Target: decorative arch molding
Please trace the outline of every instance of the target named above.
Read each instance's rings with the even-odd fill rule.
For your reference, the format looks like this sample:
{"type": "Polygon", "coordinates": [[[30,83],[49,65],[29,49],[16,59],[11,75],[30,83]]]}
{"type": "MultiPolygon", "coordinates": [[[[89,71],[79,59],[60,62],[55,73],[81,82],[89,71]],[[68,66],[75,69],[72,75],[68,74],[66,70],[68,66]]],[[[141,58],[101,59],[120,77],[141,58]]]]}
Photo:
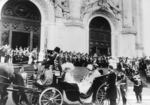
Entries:
{"type": "Polygon", "coordinates": [[[113,15],[107,11],[97,10],[94,11],[88,14],[86,14],[83,20],[84,27],[85,25],[87,30],[89,26],[89,24],[94,17],[102,17],[106,19],[109,23],[111,27],[111,32],[115,32],[113,31],[118,30],[118,25],[119,27],[118,23],[119,24],[118,20],[113,16],[115,15],[113,15]]]}
{"type": "Polygon", "coordinates": [[[41,13],[42,18],[42,22],[40,23],[44,24],[48,22],[53,22],[55,19],[54,10],[53,6],[50,1],[51,0],[29,0],[32,2],[38,7],[41,13]]]}
{"type": "MultiPolygon", "coordinates": [[[[40,12],[42,17],[41,18],[41,22],[42,24],[47,23],[47,24],[53,22],[54,22],[55,18],[54,8],[51,2],[49,1],[51,0],[28,0],[35,4],[38,8],[40,12]]],[[[4,5],[8,0],[0,0],[0,16],[1,14],[2,7],[4,6],[4,5]]],[[[0,18],[1,20],[1,17],[0,18]]]]}
{"type": "MultiPolygon", "coordinates": [[[[40,12],[41,16],[41,30],[40,34],[42,37],[40,39],[40,50],[41,52],[44,48],[48,48],[47,47],[48,42],[47,41],[49,37],[49,35],[53,35],[54,33],[54,31],[50,29],[54,29],[55,25],[55,15],[54,8],[50,0],[28,0],[31,2],[36,5],[40,12]]],[[[0,21],[2,17],[1,15],[2,9],[6,2],[8,2],[8,0],[0,0],[0,21]]],[[[0,23],[1,25],[1,20],[0,23]]]]}
{"type": "MultiPolygon", "coordinates": [[[[118,56],[120,54],[119,47],[119,43],[120,27],[120,23],[112,14],[107,11],[96,10],[90,13],[86,14],[83,20],[83,23],[85,27],[87,37],[86,41],[87,39],[87,45],[89,45],[89,25],[92,19],[96,17],[101,17],[105,18],[108,22],[110,26],[111,30],[111,48],[112,56],[118,56]]],[[[89,51],[89,47],[87,47],[87,52],[89,51]]]]}

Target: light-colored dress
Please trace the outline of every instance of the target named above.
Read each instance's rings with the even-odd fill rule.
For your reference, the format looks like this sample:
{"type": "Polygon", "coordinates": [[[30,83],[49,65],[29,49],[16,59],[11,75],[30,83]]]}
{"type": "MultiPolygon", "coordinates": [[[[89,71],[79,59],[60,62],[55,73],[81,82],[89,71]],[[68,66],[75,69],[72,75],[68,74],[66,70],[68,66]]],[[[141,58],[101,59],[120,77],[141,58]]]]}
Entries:
{"type": "Polygon", "coordinates": [[[74,78],[72,72],[66,72],[65,79],[64,80],[69,83],[76,83],[77,84],[79,88],[79,92],[82,93],[86,94],[92,85],[93,82],[95,78],[100,76],[100,72],[99,74],[98,70],[94,70],[91,74],[90,72],[87,76],[85,76],[81,82],[77,82],[74,78]]]}
{"type": "Polygon", "coordinates": [[[28,86],[27,81],[27,74],[28,73],[25,72],[21,73],[21,75],[24,81],[24,85],[27,86],[28,86]]]}
{"type": "Polygon", "coordinates": [[[83,79],[80,83],[78,83],[80,93],[82,93],[86,94],[92,85],[95,78],[101,76],[99,72],[97,71],[99,70],[95,70],[91,73],[90,73],[84,78],[83,79]]]}
{"type": "Polygon", "coordinates": [[[66,72],[64,81],[68,82],[69,83],[78,83],[74,78],[72,73],[70,72],[66,72]]]}

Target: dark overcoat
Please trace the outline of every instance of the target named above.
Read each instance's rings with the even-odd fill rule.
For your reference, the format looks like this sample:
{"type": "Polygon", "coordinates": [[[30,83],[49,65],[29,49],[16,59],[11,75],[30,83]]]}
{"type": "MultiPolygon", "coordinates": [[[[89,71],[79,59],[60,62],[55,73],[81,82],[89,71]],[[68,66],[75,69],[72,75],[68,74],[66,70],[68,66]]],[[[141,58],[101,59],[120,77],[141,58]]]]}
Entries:
{"type": "Polygon", "coordinates": [[[108,78],[108,83],[109,85],[106,91],[106,98],[109,99],[116,99],[117,97],[117,93],[116,80],[116,74],[114,72],[110,74],[108,78]]]}

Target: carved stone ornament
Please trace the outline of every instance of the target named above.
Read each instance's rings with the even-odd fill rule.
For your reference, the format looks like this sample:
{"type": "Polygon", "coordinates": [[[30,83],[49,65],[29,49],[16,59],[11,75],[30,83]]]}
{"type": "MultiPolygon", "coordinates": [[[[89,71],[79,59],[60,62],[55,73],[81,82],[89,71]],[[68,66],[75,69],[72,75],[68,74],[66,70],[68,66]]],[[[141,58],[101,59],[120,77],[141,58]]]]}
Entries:
{"type": "Polygon", "coordinates": [[[33,20],[39,20],[39,17],[37,13],[33,12],[31,13],[30,13],[29,17],[33,20]]]}
{"type": "MultiPolygon", "coordinates": [[[[4,4],[4,5],[1,12],[2,12],[1,15],[1,17],[5,19],[7,18],[19,21],[21,20],[25,20],[39,22],[40,24],[41,20],[41,16],[40,12],[38,8],[34,3],[32,0],[31,1],[29,0],[8,0],[8,2],[4,4]]],[[[43,6],[42,9],[45,10],[45,8],[43,8],[47,6],[43,6]]],[[[39,3],[42,0],[38,0],[39,3]]],[[[48,14],[48,13],[49,12],[45,13],[48,14]]]]}
{"type": "Polygon", "coordinates": [[[70,13],[69,0],[51,0],[52,4],[53,3],[55,11],[55,17],[59,18],[63,18],[68,19],[70,18],[70,13]]]}
{"type": "Polygon", "coordinates": [[[7,8],[4,10],[4,14],[8,16],[12,16],[14,13],[12,9],[11,8],[7,8]]]}
{"type": "Polygon", "coordinates": [[[38,29],[41,29],[37,26],[33,26],[33,32],[35,33],[39,33],[41,31],[38,29]]]}
{"type": "Polygon", "coordinates": [[[17,2],[14,8],[16,14],[21,17],[27,17],[27,16],[29,12],[30,11],[28,6],[26,4],[19,2],[18,4],[17,2]]]}
{"type": "Polygon", "coordinates": [[[12,29],[15,30],[19,30],[19,24],[17,23],[13,23],[12,25],[12,29]]]}
{"type": "Polygon", "coordinates": [[[30,25],[24,25],[24,27],[23,31],[28,32],[30,32],[30,25]]]}
{"type": "Polygon", "coordinates": [[[5,31],[3,31],[1,37],[1,45],[9,44],[9,30],[5,31]]]}
{"type": "Polygon", "coordinates": [[[81,19],[83,19],[85,15],[95,10],[107,11],[111,13],[118,19],[119,19],[119,16],[117,16],[121,14],[120,8],[120,4],[121,0],[118,0],[118,3],[114,3],[113,0],[82,0],[81,13],[81,19]]]}
{"type": "Polygon", "coordinates": [[[9,23],[7,22],[2,22],[2,28],[5,29],[9,29],[9,23]]]}

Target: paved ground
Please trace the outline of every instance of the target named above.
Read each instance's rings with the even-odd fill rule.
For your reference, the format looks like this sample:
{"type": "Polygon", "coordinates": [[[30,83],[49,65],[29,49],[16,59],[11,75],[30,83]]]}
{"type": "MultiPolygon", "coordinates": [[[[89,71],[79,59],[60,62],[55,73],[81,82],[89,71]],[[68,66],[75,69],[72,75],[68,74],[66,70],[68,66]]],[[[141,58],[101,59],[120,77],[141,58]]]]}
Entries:
{"type": "MultiPolygon", "coordinates": [[[[143,90],[143,94],[142,92],[143,96],[142,94],[143,98],[143,102],[141,103],[136,103],[136,99],[135,95],[133,91],[133,87],[132,84],[129,88],[128,94],[127,99],[128,97],[128,101],[127,105],[150,105],[150,88],[148,84],[148,87],[144,87],[143,90]]],[[[78,82],[86,73],[87,75],[88,71],[84,69],[82,69],[82,70],[77,68],[75,72],[74,71],[74,76],[78,82]]],[[[9,94],[9,99],[6,105],[14,105],[14,104],[11,98],[11,91],[9,94]]],[[[123,105],[122,102],[123,101],[120,101],[119,105],[123,105]]],[[[105,68],[104,70],[105,74],[107,71],[105,68]]],[[[80,105],[77,103],[76,101],[76,105],[80,105]]],[[[63,105],[68,105],[66,104],[65,104],[63,105]]],[[[70,103],[69,105],[71,105],[70,103]]],[[[87,105],[86,103],[85,105],[87,105]]]]}
{"type": "MultiPolygon", "coordinates": [[[[150,88],[144,88],[143,90],[143,94],[142,92],[143,96],[142,94],[143,100],[143,102],[141,103],[136,103],[136,99],[135,95],[133,91],[133,87],[129,87],[128,96],[127,95],[128,100],[127,105],[150,105],[150,88]]],[[[11,91],[9,94],[9,99],[6,105],[14,105],[12,100],[11,97],[11,91]]],[[[119,105],[123,105],[121,99],[119,105]]],[[[79,105],[77,101],[75,104],[78,105],[79,105]]],[[[70,103],[69,105],[71,105],[70,103]]]]}

